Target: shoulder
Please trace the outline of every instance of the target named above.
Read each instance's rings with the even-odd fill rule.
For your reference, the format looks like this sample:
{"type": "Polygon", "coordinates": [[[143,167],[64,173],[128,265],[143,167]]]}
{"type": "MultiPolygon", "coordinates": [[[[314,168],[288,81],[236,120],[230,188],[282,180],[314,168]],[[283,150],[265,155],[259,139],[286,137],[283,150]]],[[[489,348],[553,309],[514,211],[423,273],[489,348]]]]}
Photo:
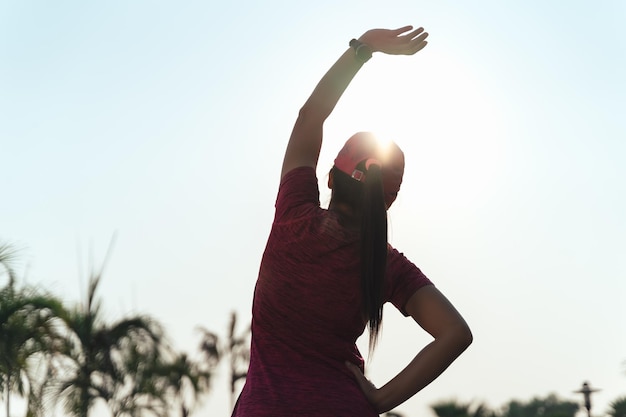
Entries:
{"type": "Polygon", "coordinates": [[[319,207],[319,192],[318,181],[314,167],[307,167],[303,166],[292,169],[282,177],[275,205],[276,211],[276,216],[275,220],[280,220],[288,216],[292,216],[297,209],[304,206],[311,207],[319,207]]]}
{"type": "Polygon", "coordinates": [[[396,279],[400,277],[411,276],[418,279],[430,282],[428,279],[417,266],[402,253],[390,245],[388,247],[387,266],[387,270],[391,277],[396,279]]]}
{"type": "Polygon", "coordinates": [[[405,269],[410,269],[417,268],[404,254],[389,244],[388,247],[387,265],[388,269],[392,271],[397,273],[405,269]]]}
{"type": "Polygon", "coordinates": [[[387,264],[387,289],[388,301],[390,301],[405,315],[407,315],[405,308],[407,302],[412,295],[419,289],[432,283],[428,277],[411,261],[401,252],[389,245],[387,264]]]}

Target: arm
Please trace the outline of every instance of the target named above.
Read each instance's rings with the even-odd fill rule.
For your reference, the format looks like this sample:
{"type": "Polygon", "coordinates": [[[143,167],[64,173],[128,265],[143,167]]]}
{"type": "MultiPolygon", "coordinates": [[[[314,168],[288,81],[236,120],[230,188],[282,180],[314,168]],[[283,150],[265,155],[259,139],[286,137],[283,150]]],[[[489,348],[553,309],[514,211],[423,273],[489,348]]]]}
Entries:
{"type": "MultiPolygon", "coordinates": [[[[349,84],[364,63],[357,59],[353,50],[349,47],[325,74],[301,109],[291,134],[284,158],[282,168],[281,177],[294,168],[302,166],[316,167],[322,142],[322,133],[323,123],[331,113],[349,84]]],[[[425,47],[427,34],[421,27],[413,31],[411,25],[394,30],[378,29],[367,31],[358,40],[370,47],[373,52],[402,55],[412,55],[425,47]]]]}
{"type": "Polygon", "coordinates": [[[433,341],[422,349],[406,367],[385,385],[378,389],[364,377],[358,367],[351,363],[347,363],[368,400],[375,406],[378,412],[383,412],[392,409],[410,398],[439,376],[472,342],[473,337],[469,328],[463,318],[441,292],[433,286],[427,286],[418,290],[408,301],[406,309],[418,324],[434,337],[433,341]]]}

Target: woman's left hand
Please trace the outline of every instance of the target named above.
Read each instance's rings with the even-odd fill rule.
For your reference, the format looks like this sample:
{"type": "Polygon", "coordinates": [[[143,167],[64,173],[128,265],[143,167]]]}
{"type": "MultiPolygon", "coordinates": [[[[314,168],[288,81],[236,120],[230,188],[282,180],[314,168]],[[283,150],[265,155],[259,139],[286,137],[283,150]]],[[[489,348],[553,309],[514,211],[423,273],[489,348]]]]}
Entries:
{"type": "Polygon", "coordinates": [[[427,44],[426,38],[428,37],[428,33],[421,27],[414,29],[411,25],[392,30],[388,29],[373,29],[366,32],[358,39],[369,46],[373,52],[381,52],[393,55],[412,55],[424,48],[427,44]]]}
{"type": "Polygon", "coordinates": [[[363,392],[368,401],[375,407],[378,412],[380,412],[378,402],[378,395],[379,391],[373,383],[369,381],[357,366],[351,362],[346,361],[346,365],[354,375],[357,382],[359,386],[363,392]]]}

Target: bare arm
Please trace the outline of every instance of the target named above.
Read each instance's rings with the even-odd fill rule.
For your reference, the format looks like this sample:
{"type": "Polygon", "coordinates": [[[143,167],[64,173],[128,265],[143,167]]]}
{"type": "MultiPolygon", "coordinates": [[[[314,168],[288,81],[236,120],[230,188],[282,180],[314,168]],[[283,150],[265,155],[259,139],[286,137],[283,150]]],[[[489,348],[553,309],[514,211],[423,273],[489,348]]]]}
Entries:
{"type": "MultiPolygon", "coordinates": [[[[352,49],[348,48],[325,74],[301,109],[291,134],[284,158],[282,168],[281,177],[294,168],[302,166],[316,167],[322,142],[323,130],[323,124],[333,110],[346,89],[363,64],[356,56],[352,49]]],[[[358,40],[370,47],[373,52],[383,52],[389,54],[413,55],[425,47],[428,34],[421,28],[412,31],[412,26],[406,26],[395,30],[375,29],[365,32],[358,40]]]]}
{"type": "Polygon", "coordinates": [[[354,374],[365,395],[380,413],[390,410],[412,397],[436,378],[470,345],[473,339],[471,331],[463,318],[441,292],[433,286],[426,286],[417,291],[409,300],[406,307],[407,311],[419,325],[434,337],[433,341],[422,349],[406,367],[385,385],[378,389],[364,377],[358,367],[351,363],[347,364],[354,374]]]}

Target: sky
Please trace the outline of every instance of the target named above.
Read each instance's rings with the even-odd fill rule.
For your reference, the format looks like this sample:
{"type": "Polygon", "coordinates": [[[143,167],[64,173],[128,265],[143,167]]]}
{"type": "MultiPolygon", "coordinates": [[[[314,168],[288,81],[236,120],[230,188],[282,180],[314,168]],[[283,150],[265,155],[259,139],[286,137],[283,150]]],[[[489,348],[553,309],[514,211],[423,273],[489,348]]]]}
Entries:
{"type": "MultiPolygon", "coordinates": [[[[623,32],[626,4],[621,1],[524,1],[427,2],[422,0],[281,2],[169,1],[46,2],[0,0],[0,240],[19,249],[17,268],[22,282],[52,291],[70,304],[81,300],[89,271],[106,263],[99,294],[111,322],[128,314],[147,313],[161,321],[176,348],[195,353],[199,342],[198,325],[224,335],[232,310],[243,323],[249,321],[256,274],[271,224],[283,152],[298,111],[323,74],[357,36],[374,27],[422,26],[430,33],[428,47],[413,57],[374,55],[351,84],[325,126],[325,139],[318,168],[323,204],[329,200],[325,177],[340,146],[355,131],[369,130],[402,146],[408,160],[402,190],[390,213],[390,242],[417,264],[461,312],[474,332],[474,344],[436,382],[396,409],[407,417],[432,415],[428,406],[443,399],[480,402],[497,409],[513,398],[523,400],[554,393],[567,400],[580,400],[575,392],[585,380],[601,390],[594,395],[594,415],[604,415],[610,402],[626,394],[626,283],[626,118],[626,37],[623,32]]],[[[431,338],[410,319],[402,317],[392,306],[386,309],[380,346],[369,361],[368,376],[379,386],[394,376],[431,338]]],[[[228,416],[230,404],[225,367],[221,367],[197,416],[228,416]]],[[[367,335],[358,344],[367,352],[367,335]]]]}

